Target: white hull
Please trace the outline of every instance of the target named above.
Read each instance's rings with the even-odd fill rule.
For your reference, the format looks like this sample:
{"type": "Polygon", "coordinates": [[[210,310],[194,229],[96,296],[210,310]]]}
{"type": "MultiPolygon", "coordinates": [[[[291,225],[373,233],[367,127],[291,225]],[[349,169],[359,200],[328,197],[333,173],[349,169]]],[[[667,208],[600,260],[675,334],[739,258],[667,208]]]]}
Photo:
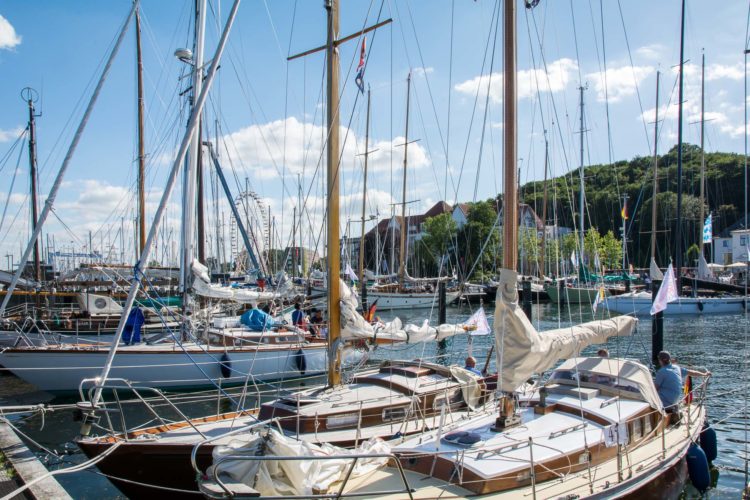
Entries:
{"type": "MultiPolygon", "coordinates": [[[[206,348],[192,344],[183,348],[168,346],[128,346],[119,348],[109,377],[125,379],[136,385],[170,389],[211,387],[215,385],[243,384],[248,380],[267,381],[296,378],[324,373],[327,369],[327,350],[324,345],[309,347],[268,347],[241,349],[206,348]],[[231,365],[228,377],[223,377],[221,361],[226,351],[231,365]],[[304,353],[305,368],[304,373],[299,367],[299,352],[304,353]]],[[[109,349],[95,348],[86,349],[66,348],[38,348],[34,349],[8,349],[0,353],[0,364],[22,379],[45,391],[77,391],[82,379],[97,377],[100,373],[109,349]]]]}
{"type": "MultiPolygon", "coordinates": [[[[561,289],[557,286],[553,285],[547,287],[546,290],[550,298],[551,302],[556,303],[560,302],[570,304],[593,304],[594,301],[598,292],[598,288],[565,287],[561,289]]],[[[605,294],[609,294],[605,288],[605,294]]]]}
{"type": "MultiPolygon", "coordinates": [[[[381,292],[368,290],[367,297],[368,304],[372,304],[377,300],[377,308],[381,310],[409,309],[414,308],[429,308],[438,305],[438,293],[405,293],[381,292]]],[[[446,294],[446,304],[450,304],[459,297],[459,292],[450,292],[446,294]]]]}
{"type": "MultiPolygon", "coordinates": [[[[747,302],[746,298],[705,297],[701,298],[686,297],[667,304],[667,308],[663,312],[664,316],[680,316],[710,314],[740,314],[744,312],[747,302]]],[[[601,309],[624,314],[634,314],[638,316],[649,316],[652,303],[651,295],[647,293],[639,293],[635,294],[624,294],[612,297],[607,297],[601,309]]]]}

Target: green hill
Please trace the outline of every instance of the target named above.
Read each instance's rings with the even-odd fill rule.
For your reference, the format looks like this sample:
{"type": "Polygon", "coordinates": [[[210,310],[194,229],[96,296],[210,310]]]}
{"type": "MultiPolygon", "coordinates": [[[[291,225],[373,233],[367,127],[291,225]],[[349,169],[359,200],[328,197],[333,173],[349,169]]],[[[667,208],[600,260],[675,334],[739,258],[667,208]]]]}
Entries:
{"type": "MultiPolygon", "coordinates": [[[[595,227],[603,234],[612,229],[619,237],[622,221],[620,213],[622,195],[629,194],[628,209],[628,253],[634,266],[648,265],[650,247],[653,179],[653,157],[636,157],[629,161],[619,161],[613,164],[585,166],[585,185],[587,212],[586,227],[595,227]]],[[[713,233],[716,235],[742,218],[744,207],[744,156],[737,153],[706,153],[706,215],[709,209],[713,215],[713,233]]],[[[659,158],[659,173],[657,203],[657,260],[665,265],[669,257],[674,255],[674,241],[676,225],[677,159],[677,146],[659,158]]],[[[683,250],[699,242],[702,229],[699,195],[700,181],[701,151],[698,146],[683,144],[683,250]]],[[[548,191],[547,224],[553,223],[555,213],[559,226],[574,227],[573,220],[578,220],[577,212],[573,212],[571,198],[577,203],[579,190],[579,170],[575,169],[567,174],[550,180],[548,191]]],[[[532,206],[541,217],[543,200],[543,181],[526,183],[521,189],[521,199],[532,206]]]]}

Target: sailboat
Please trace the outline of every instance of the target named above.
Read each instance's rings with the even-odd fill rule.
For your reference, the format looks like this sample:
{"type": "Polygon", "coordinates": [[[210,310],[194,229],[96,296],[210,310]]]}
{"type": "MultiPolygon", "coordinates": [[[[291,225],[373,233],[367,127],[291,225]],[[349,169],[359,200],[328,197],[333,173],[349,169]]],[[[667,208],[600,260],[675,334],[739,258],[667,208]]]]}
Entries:
{"type": "MultiPolygon", "coordinates": [[[[211,469],[195,468],[203,494],[216,499],[238,495],[270,497],[351,496],[367,498],[538,498],[619,498],[648,491],[662,477],[681,462],[700,435],[706,415],[701,399],[705,383],[688,403],[680,426],[671,425],[647,367],[631,360],[580,357],[581,349],[615,335],[629,335],[638,321],[628,316],[582,324],[552,332],[537,332],[518,305],[517,278],[517,229],[513,223],[504,225],[505,248],[496,304],[494,327],[498,372],[499,415],[481,415],[424,433],[393,446],[371,441],[349,453],[337,448],[300,445],[274,429],[249,429],[240,441],[215,451],[211,469]],[[513,393],[531,374],[553,368],[561,360],[539,392],[539,402],[526,408],[519,407],[513,393]]],[[[516,144],[515,78],[504,78],[504,181],[508,220],[516,208],[516,144]]],[[[504,2],[504,75],[516,75],[516,1],[504,2]]]]}
{"type": "MultiPolygon", "coordinates": [[[[579,251],[577,261],[573,265],[578,268],[578,283],[570,284],[568,279],[559,279],[551,284],[547,285],[545,289],[551,301],[558,304],[592,304],[600,292],[599,287],[595,286],[587,286],[590,277],[584,263],[585,209],[584,155],[584,92],[585,88],[582,84],[579,88],[580,94],[580,159],[579,178],[580,182],[579,191],[579,251]]],[[[609,295],[609,289],[605,287],[605,295],[609,295]]]]}
{"type": "MultiPolygon", "coordinates": [[[[122,306],[119,321],[110,346],[68,344],[41,346],[19,346],[0,351],[0,365],[42,390],[68,392],[94,387],[96,392],[91,407],[95,410],[101,391],[100,385],[110,377],[124,380],[128,383],[158,388],[191,388],[214,387],[218,384],[243,384],[250,380],[278,380],[320,374],[326,370],[327,348],[325,342],[307,339],[303,332],[282,325],[258,328],[212,321],[191,305],[193,292],[210,296],[219,291],[207,282],[206,268],[192,258],[192,221],[195,208],[193,190],[200,138],[197,133],[201,113],[216,73],[239,3],[235,1],[207,75],[203,77],[203,36],[205,29],[206,1],[198,0],[196,6],[195,49],[193,59],[193,99],[189,122],[167,181],[166,187],[134,271],[134,278],[127,298],[122,306]],[[143,283],[143,275],[170,196],[189,149],[190,161],[183,191],[183,256],[181,265],[184,315],[180,318],[179,329],[167,328],[165,334],[146,343],[120,346],[124,331],[143,283]]],[[[63,165],[59,172],[16,275],[16,280],[33,247],[35,239],[52,206],[74,148],[130,22],[137,12],[139,2],[135,2],[122,30],[63,165]]]]}
{"type": "MultiPolygon", "coordinates": [[[[676,300],[667,304],[666,309],[660,313],[666,316],[683,316],[707,314],[742,314],[748,305],[747,298],[741,295],[713,296],[694,296],[687,297],[681,296],[676,300]]],[[[608,311],[647,317],[651,312],[652,292],[635,291],[605,298],[605,304],[608,311]]],[[[656,118],[654,127],[654,175],[652,199],[652,225],[650,275],[653,281],[661,281],[664,277],[656,262],[656,196],[658,188],[658,160],[657,147],[658,131],[659,75],[657,71],[656,90],[656,118]]],[[[711,227],[707,220],[707,226],[703,231],[708,233],[701,236],[701,250],[699,257],[698,278],[682,277],[678,278],[692,283],[694,289],[708,287],[726,292],[737,292],[744,293],[744,289],[707,280],[712,273],[704,257],[703,245],[711,242],[711,227]]],[[[702,59],[701,102],[701,145],[702,157],[701,161],[700,196],[701,215],[699,220],[704,221],[705,152],[704,147],[705,54],[702,59]]],[[[681,180],[682,164],[682,98],[678,104],[678,166],[677,175],[681,180]]],[[[676,240],[678,263],[681,259],[681,246],[679,233],[676,240]]],[[[678,228],[681,228],[680,214],[681,196],[678,195],[678,228]]],[[[680,68],[680,94],[682,91],[682,62],[680,68]]],[[[678,192],[681,193],[681,182],[678,182],[678,192]]]]}

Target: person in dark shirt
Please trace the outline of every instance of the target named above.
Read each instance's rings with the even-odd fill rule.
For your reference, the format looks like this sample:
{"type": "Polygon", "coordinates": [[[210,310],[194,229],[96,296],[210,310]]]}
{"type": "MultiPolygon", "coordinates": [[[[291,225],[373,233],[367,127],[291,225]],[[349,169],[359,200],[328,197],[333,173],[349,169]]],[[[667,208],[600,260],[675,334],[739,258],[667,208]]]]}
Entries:
{"type": "Polygon", "coordinates": [[[310,331],[313,336],[318,337],[321,335],[321,331],[324,322],[323,318],[322,313],[319,309],[314,309],[310,311],[312,314],[310,320],[310,331]]]}
{"type": "Polygon", "coordinates": [[[305,313],[301,310],[301,306],[298,301],[294,306],[294,310],[292,313],[292,322],[293,326],[298,327],[304,327],[305,321],[305,313]]]}

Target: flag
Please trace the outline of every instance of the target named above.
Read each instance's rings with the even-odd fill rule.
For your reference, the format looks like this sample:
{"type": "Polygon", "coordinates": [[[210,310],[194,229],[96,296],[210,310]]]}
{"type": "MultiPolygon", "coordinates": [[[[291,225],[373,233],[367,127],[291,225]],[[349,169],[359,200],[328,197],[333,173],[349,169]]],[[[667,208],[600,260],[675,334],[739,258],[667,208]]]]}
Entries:
{"type": "Polygon", "coordinates": [[[605,291],[604,287],[600,287],[598,291],[595,299],[592,305],[593,313],[595,315],[597,311],[598,305],[604,302],[605,296],[605,291]]]}
{"type": "Polygon", "coordinates": [[[653,281],[654,280],[663,280],[664,275],[663,274],[656,263],[654,258],[651,259],[649,274],[653,281]]]}
{"type": "Polygon", "coordinates": [[[377,298],[369,307],[367,312],[365,316],[366,321],[372,323],[375,317],[375,314],[377,306],[377,300],[378,302],[377,298]]]}
{"type": "Polygon", "coordinates": [[[595,254],[595,259],[594,263],[595,269],[601,269],[601,265],[598,253],[595,254]]]}
{"type": "Polygon", "coordinates": [[[703,236],[702,241],[704,244],[711,243],[712,239],[712,217],[710,213],[704,222],[703,231],[703,236]]]}
{"type": "Polygon", "coordinates": [[[464,328],[469,332],[471,336],[480,335],[488,335],[491,331],[483,308],[479,308],[464,324],[464,328]]]}
{"type": "Polygon", "coordinates": [[[629,218],[627,210],[627,205],[628,204],[624,203],[621,211],[621,215],[622,219],[626,220],[630,219],[629,218]]]}
{"type": "Polygon", "coordinates": [[[666,309],[668,303],[678,299],[678,293],[676,281],[672,265],[670,263],[661,286],[652,305],[650,314],[654,315],[666,309]]]}
{"type": "Polygon", "coordinates": [[[347,264],[346,267],[345,272],[349,278],[353,281],[359,281],[359,280],[357,276],[349,264],[347,264]]]}
{"type": "Polygon", "coordinates": [[[574,250],[571,254],[570,259],[571,262],[574,267],[578,267],[578,261],[574,250]]]}
{"type": "Polygon", "coordinates": [[[360,92],[364,95],[364,74],[366,55],[366,37],[363,37],[360,55],[360,58],[355,79],[355,82],[360,92]]]}

